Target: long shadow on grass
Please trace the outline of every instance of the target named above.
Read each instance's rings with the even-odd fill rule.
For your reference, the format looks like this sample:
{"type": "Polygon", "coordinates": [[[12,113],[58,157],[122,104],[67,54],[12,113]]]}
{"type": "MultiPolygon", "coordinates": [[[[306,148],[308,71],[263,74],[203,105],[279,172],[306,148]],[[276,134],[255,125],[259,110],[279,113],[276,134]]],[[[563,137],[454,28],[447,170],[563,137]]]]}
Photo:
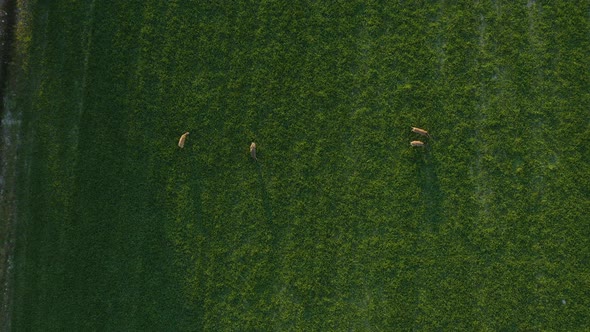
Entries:
{"type": "Polygon", "coordinates": [[[442,220],[442,209],[441,205],[442,195],[438,175],[436,171],[438,167],[437,162],[429,149],[425,151],[415,151],[417,152],[421,152],[414,155],[415,161],[418,166],[418,180],[422,192],[425,209],[425,213],[423,219],[426,224],[428,229],[432,231],[437,231],[442,220]]]}
{"type": "MultiPolygon", "coordinates": [[[[192,306],[193,307],[186,310],[193,313],[196,323],[189,320],[185,322],[186,326],[196,327],[194,328],[202,329],[205,323],[206,301],[206,296],[205,296],[207,280],[206,271],[210,263],[209,260],[210,244],[208,240],[210,237],[210,226],[204,221],[207,219],[203,211],[202,200],[202,183],[200,175],[205,173],[204,169],[199,167],[197,172],[192,172],[190,190],[190,195],[193,199],[192,212],[196,221],[196,228],[190,236],[191,239],[199,238],[203,240],[197,242],[198,253],[196,258],[198,267],[197,271],[199,288],[200,292],[192,306]]],[[[185,266],[194,266],[195,262],[193,257],[184,262],[185,266]]],[[[187,157],[186,162],[185,169],[191,169],[190,161],[187,157]]],[[[181,317],[190,317],[191,313],[187,315],[181,317]]]]}
{"type": "Polygon", "coordinates": [[[273,218],[272,207],[270,201],[270,200],[263,175],[262,166],[258,161],[256,164],[258,174],[258,178],[260,186],[261,195],[263,202],[263,206],[265,213],[266,218],[270,226],[271,224],[272,226],[273,218]]]}

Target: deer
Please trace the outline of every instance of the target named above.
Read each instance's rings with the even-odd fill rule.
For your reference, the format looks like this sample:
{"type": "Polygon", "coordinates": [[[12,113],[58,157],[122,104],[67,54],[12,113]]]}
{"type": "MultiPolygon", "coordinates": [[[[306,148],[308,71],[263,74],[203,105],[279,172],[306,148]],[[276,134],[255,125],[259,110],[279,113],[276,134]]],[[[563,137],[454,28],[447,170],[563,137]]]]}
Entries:
{"type": "Polygon", "coordinates": [[[425,143],[421,141],[411,141],[410,143],[412,147],[424,147],[425,145],[425,143]]]}
{"type": "Polygon", "coordinates": [[[181,136],[179,140],[178,145],[180,148],[183,148],[187,137],[189,134],[189,132],[184,133],[182,136],[181,136]]]}
{"type": "Polygon", "coordinates": [[[256,161],[257,161],[256,150],[256,143],[254,142],[252,142],[250,146],[250,153],[252,158],[256,161]]]}
{"type": "Polygon", "coordinates": [[[431,138],[432,138],[429,133],[425,130],[420,128],[414,127],[412,127],[412,132],[431,138]]]}

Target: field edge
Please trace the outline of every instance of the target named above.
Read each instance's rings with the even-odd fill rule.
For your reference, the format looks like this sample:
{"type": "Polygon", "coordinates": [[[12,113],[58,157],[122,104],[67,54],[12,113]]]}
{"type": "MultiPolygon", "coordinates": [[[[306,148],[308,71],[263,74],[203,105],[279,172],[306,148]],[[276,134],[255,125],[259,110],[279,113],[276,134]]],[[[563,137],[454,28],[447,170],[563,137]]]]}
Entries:
{"type": "Polygon", "coordinates": [[[0,201],[0,283],[3,287],[0,291],[0,330],[8,332],[11,328],[11,323],[13,296],[13,279],[14,257],[17,235],[16,231],[18,210],[17,196],[18,166],[20,162],[19,153],[22,114],[16,106],[16,99],[17,82],[22,72],[21,67],[27,54],[20,54],[23,49],[18,46],[20,41],[25,41],[29,33],[23,18],[27,16],[28,0],[6,1],[0,0],[0,16],[3,18],[0,25],[0,40],[2,44],[0,51],[1,66],[0,73],[0,201]]]}

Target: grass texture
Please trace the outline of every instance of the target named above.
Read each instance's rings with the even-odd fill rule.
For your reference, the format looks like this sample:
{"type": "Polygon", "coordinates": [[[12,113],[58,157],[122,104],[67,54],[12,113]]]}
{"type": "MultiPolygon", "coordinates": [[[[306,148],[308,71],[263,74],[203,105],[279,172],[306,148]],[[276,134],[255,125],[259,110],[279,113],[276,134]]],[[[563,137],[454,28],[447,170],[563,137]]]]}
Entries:
{"type": "Polygon", "coordinates": [[[590,132],[590,3],[586,1],[241,1],[52,1],[27,0],[28,22],[19,35],[22,54],[15,104],[23,116],[19,186],[19,223],[15,275],[14,330],[325,331],[463,330],[470,331],[562,330],[581,331],[590,329],[590,181],[588,139],[590,132]],[[433,136],[425,149],[410,148],[409,141],[422,138],[410,132],[410,126],[426,128],[433,136]],[[252,140],[258,144],[258,164],[250,159],[248,148],[252,140]],[[190,131],[184,150],[175,146],[180,134],[190,131]]]}

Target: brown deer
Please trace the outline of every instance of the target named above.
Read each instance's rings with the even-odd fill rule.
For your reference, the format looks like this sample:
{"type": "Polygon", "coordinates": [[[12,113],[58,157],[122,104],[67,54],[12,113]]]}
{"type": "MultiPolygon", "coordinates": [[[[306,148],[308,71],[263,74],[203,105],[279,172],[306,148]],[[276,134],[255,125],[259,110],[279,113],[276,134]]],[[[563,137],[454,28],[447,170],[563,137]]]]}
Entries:
{"type": "Polygon", "coordinates": [[[410,143],[412,147],[424,147],[425,145],[425,143],[421,141],[411,141],[410,143]]]}
{"type": "Polygon", "coordinates": [[[425,130],[420,128],[414,127],[412,127],[412,132],[431,138],[430,134],[425,130]]]}
{"type": "Polygon", "coordinates": [[[189,132],[184,133],[182,136],[181,136],[179,140],[178,145],[180,148],[183,148],[187,137],[189,134],[189,132]]]}
{"type": "Polygon", "coordinates": [[[250,146],[250,153],[252,158],[256,161],[257,161],[256,150],[256,143],[254,142],[252,142],[250,146]]]}

